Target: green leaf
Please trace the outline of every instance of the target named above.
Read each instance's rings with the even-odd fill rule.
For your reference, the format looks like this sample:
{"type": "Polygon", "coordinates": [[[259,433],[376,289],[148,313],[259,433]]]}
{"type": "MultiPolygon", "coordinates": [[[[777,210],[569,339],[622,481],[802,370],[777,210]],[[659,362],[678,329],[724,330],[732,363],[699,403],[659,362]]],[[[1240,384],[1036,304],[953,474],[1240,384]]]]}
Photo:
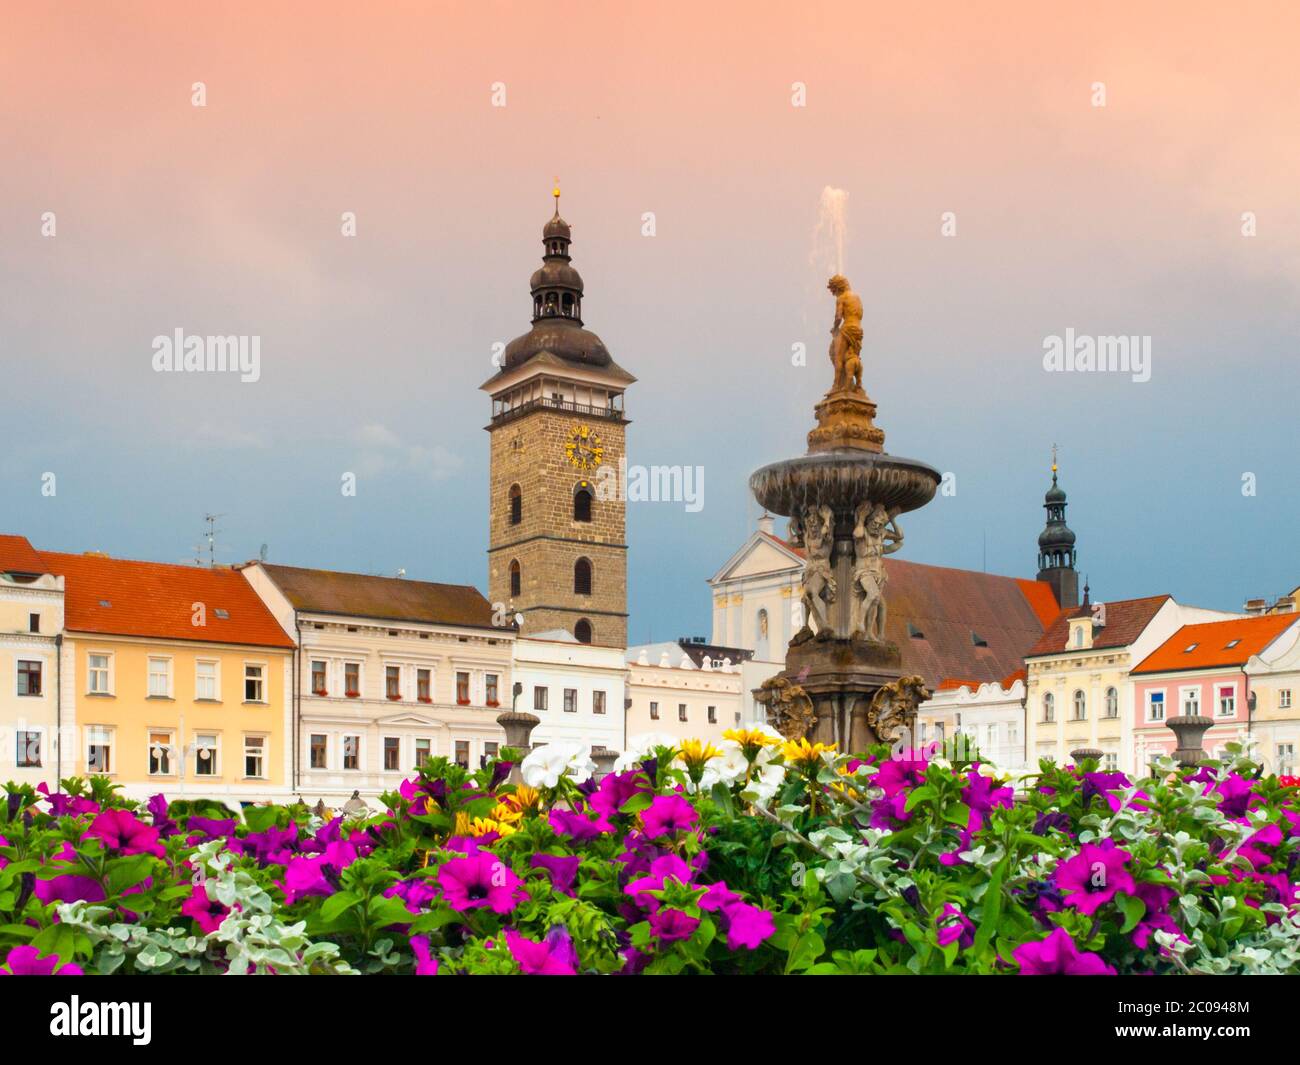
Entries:
{"type": "Polygon", "coordinates": [[[1141,899],[1120,892],[1115,895],[1115,901],[1126,918],[1120,930],[1121,935],[1132,931],[1143,917],[1146,911],[1146,905],[1141,899]]]}
{"type": "Polygon", "coordinates": [[[785,973],[789,974],[811,967],[824,954],[825,946],[823,939],[815,932],[810,931],[799,937],[794,946],[790,951],[785,968],[785,973]]]}
{"type": "Polygon", "coordinates": [[[988,887],[983,897],[983,911],[980,924],[975,935],[973,949],[977,956],[983,953],[999,926],[1003,901],[1002,886],[1010,858],[1009,853],[995,867],[991,876],[988,887]]]}
{"type": "Polygon", "coordinates": [[[281,807],[275,806],[249,806],[243,812],[244,820],[251,832],[257,833],[262,832],[276,825],[283,811],[281,807]]]}
{"type": "Polygon", "coordinates": [[[149,853],[131,856],[115,859],[108,863],[107,891],[108,895],[119,895],[128,888],[135,886],[148,877],[155,859],[149,853]]]}
{"type": "Polygon", "coordinates": [[[925,801],[928,801],[936,797],[936,791],[934,787],[927,785],[916,788],[909,793],[905,806],[905,812],[909,812],[916,806],[925,801]]]}
{"type": "Polygon", "coordinates": [[[322,905],[320,911],[321,919],[327,923],[331,923],[349,909],[355,906],[362,901],[361,896],[352,891],[341,891],[329,897],[322,905]]]}

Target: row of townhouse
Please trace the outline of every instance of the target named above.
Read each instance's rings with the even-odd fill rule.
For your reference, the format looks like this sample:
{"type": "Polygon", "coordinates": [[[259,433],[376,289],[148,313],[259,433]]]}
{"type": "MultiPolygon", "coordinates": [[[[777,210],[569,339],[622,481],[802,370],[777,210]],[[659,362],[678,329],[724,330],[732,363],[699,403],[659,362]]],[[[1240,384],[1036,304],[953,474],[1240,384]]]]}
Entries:
{"type": "Polygon", "coordinates": [[[497,753],[505,740],[496,716],[510,707],[537,715],[534,744],[565,741],[620,751],[636,733],[659,732],[715,739],[739,722],[745,699],[744,652],[680,640],[652,666],[645,651],[581,644],[567,631],[543,632],[523,639],[473,587],[260,563],[211,568],[129,561],[94,552],[77,555],[38,551],[20,536],[0,539],[0,672],[12,680],[0,686],[0,779],[52,786],[73,775],[106,774],[131,797],[204,795],[240,803],[300,795],[308,801],[381,796],[432,758],[443,757],[473,768],[497,753]]]}

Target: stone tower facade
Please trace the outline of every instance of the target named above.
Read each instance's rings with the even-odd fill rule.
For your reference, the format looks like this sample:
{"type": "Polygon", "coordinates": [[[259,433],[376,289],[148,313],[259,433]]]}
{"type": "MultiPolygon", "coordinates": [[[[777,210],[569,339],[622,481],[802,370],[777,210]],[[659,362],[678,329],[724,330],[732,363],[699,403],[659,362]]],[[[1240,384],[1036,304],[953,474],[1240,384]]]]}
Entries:
{"type": "Polygon", "coordinates": [[[627,640],[627,596],[625,494],[621,489],[627,424],[623,403],[625,387],[636,380],[613,361],[600,338],[582,326],[583,281],[570,262],[571,227],[558,215],[558,189],[555,214],[543,229],[544,263],[532,276],[533,314],[531,330],[507,345],[500,371],[481,387],[492,396],[490,460],[489,600],[523,616],[521,636],[537,636],[560,629],[584,643],[625,648],[627,640]]]}

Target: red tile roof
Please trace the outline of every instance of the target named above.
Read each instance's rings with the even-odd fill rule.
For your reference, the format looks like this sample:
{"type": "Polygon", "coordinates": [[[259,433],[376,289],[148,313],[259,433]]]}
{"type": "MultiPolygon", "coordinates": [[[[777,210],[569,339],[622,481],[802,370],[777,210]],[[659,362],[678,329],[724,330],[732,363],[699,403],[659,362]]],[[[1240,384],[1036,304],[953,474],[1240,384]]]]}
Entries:
{"type": "MultiPolygon", "coordinates": [[[[389,620],[442,624],[478,628],[501,628],[493,624],[493,607],[474,586],[433,583],[407,579],[294,567],[264,563],[264,571],[296,609],[322,613],[389,620]]],[[[514,630],[502,630],[504,635],[514,630]]]]}
{"type": "Polygon", "coordinates": [[[45,565],[38,554],[26,538],[16,535],[0,534],[0,572],[10,572],[28,574],[41,574],[47,572],[45,565]]]}
{"type": "Polygon", "coordinates": [[[293,643],[246,579],[235,570],[114,559],[100,554],[68,554],[41,551],[46,570],[65,577],[65,626],[69,631],[292,649],[293,643]],[[204,625],[193,624],[197,603],[203,604],[204,625]]]}
{"type": "MultiPolygon", "coordinates": [[[[1162,606],[1172,598],[1168,594],[1136,599],[1105,602],[1106,626],[1096,629],[1091,649],[1126,647],[1138,638],[1162,606]]],[[[1092,608],[1082,606],[1076,609],[1061,611],[1042,636],[1026,653],[1025,657],[1061,654],[1068,651],[1069,621],[1070,617],[1086,617],[1092,608]]]]}
{"type": "Polygon", "coordinates": [[[1300,622],[1300,616],[1293,614],[1259,616],[1183,626],[1132,670],[1133,674],[1181,671],[1244,665],[1251,656],[1263,650],[1289,627],[1300,622]]]}

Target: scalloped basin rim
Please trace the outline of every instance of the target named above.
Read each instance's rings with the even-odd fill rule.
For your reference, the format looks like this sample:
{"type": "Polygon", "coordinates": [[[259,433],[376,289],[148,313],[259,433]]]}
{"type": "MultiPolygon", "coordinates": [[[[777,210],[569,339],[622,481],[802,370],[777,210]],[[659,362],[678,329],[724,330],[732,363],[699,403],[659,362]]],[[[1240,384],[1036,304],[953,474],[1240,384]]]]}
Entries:
{"type": "Polygon", "coordinates": [[[852,506],[867,499],[904,512],[916,509],[931,501],[941,480],[941,474],[926,463],[913,459],[853,449],[838,449],[784,460],[764,466],[751,475],[750,488],[759,503],[772,513],[787,517],[800,505],[826,503],[833,506],[852,506]]]}

